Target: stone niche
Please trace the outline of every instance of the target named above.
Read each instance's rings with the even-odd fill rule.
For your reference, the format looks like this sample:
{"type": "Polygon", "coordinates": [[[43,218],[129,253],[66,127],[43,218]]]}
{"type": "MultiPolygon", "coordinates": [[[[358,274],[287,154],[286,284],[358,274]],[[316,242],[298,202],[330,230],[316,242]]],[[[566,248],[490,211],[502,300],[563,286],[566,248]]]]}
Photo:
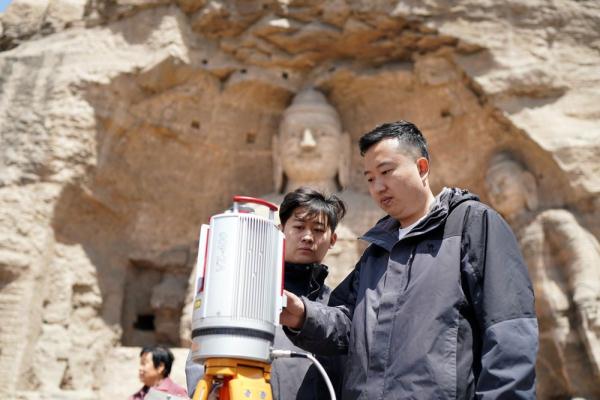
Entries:
{"type": "MultiPolygon", "coordinates": [[[[319,1],[214,1],[174,0],[60,1],[36,2],[16,0],[0,19],[0,249],[0,367],[7,382],[0,389],[17,398],[109,398],[131,394],[106,392],[105,385],[115,386],[112,354],[127,354],[128,370],[137,370],[136,347],[156,343],[188,347],[191,315],[190,274],[195,264],[199,226],[229,206],[234,194],[257,196],[274,192],[271,138],[277,135],[282,114],[297,93],[309,87],[321,92],[339,115],[343,131],[349,133],[353,147],[347,188],[366,195],[356,142],[363,133],[384,122],[403,119],[416,123],[428,138],[432,155],[432,185],[435,192],[448,185],[467,188],[489,201],[485,184],[487,164],[501,150],[522,159],[537,183],[540,210],[567,208],[593,236],[600,236],[600,212],[597,156],[600,152],[594,110],[585,94],[599,85],[585,65],[598,65],[597,42],[567,22],[560,38],[530,27],[554,21],[533,23],[524,16],[534,14],[543,20],[567,11],[500,5],[492,9],[464,0],[452,6],[441,0],[418,7],[403,2],[319,1]],[[564,57],[560,68],[542,57],[524,65],[511,65],[510,50],[537,56],[552,48],[577,51],[586,57],[564,57]],[[574,120],[582,130],[571,140],[548,134],[540,121],[549,114],[566,133],[574,120]],[[62,3],[70,3],[68,21],[43,21],[53,15],[62,3]],[[569,65],[594,82],[568,80],[569,65]],[[579,112],[575,113],[564,98],[578,98],[579,112]],[[35,28],[17,29],[28,15],[36,21],[21,25],[35,28]],[[528,43],[514,37],[536,37],[528,43]]],[[[600,397],[593,365],[582,345],[572,345],[580,381],[538,388],[539,398],[600,397]]],[[[589,1],[571,7],[568,14],[595,32],[600,24],[600,10],[589,1]]],[[[560,374],[561,361],[542,345],[545,374],[560,374]]]]}
{"type": "Polygon", "coordinates": [[[130,260],[125,279],[122,320],[123,333],[121,341],[124,346],[137,346],[153,344],[160,344],[176,347],[181,346],[179,333],[181,316],[184,303],[188,279],[195,256],[186,246],[180,246],[163,253],[158,256],[159,263],[153,260],[145,259],[134,259],[130,260]]]}

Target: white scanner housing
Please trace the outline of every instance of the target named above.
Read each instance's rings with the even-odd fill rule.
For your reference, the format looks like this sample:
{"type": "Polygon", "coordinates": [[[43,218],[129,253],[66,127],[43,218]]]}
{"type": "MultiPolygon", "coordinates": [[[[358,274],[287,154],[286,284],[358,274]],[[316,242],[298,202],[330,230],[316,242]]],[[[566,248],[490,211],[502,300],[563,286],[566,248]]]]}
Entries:
{"type": "Polygon", "coordinates": [[[209,358],[231,358],[270,362],[270,352],[283,303],[284,236],[275,223],[274,213],[278,207],[263,200],[235,195],[232,209],[212,217],[209,225],[202,225],[199,243],[192,325],[192,359],[200,363],[209,358]],[[258,215],[250,207],[241,207],[239,203],[254,203],[269,207],[269,219],[258,215]]]}

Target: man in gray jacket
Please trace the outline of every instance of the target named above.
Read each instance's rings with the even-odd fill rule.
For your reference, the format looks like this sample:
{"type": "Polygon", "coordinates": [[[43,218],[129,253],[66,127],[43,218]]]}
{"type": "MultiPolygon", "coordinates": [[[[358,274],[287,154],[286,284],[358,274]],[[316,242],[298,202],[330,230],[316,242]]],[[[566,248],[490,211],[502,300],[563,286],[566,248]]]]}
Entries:
{"type": "Polygon", "coordinates": [[[512,231],[498,213],[478,201],[477,197],[463,190],[446,188],[435,198],[429,186],[429,156],[426,142],[418,128],[409,122],[401,121],[378,127],[361,137],[359,145],[364,159],[364,172],[372,198],[388,214],[362,237],[370,244],[353,271],[331,294],[329,307],[288,293],[288,305],[282,314],[281,322],[289,328],[288,335],[296,345],[318,354],[347,354],[348,359],[343,376],[342,399],[535,399],[535,362],[538,346],[537,323],[532,285],[512,231]]]}

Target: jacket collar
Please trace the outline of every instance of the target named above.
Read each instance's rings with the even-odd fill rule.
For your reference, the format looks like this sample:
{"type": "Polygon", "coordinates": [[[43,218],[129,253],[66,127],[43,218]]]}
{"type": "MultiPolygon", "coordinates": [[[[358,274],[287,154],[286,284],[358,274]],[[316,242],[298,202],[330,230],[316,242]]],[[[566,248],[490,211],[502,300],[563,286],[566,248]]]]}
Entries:
{"type": "Polygon", "coordinates": [[[307,296],[316,290],[319,291],[324,285],[325,280],[328,275],[328,268],[326,265],[317,263],[305,264],[286,262],[285,263],[284,285],[285,289],[299,296],[307,296]]]}
{"type": "MultiPolygon", "coordinates": [[[[478,200],[477,196],[463,189],[449,188],[444,188],[437,196],[428,213],[402,240],[421,235],[431,231],[441,225],[447,218],[451,210],[461,203],[468,200],[478,200]]],[[[389,215],[379,220],[376,225],[360,238],[383,248],[389,252],[398,241],[398,231],[400,227],[400,223],[389,215]]]]}

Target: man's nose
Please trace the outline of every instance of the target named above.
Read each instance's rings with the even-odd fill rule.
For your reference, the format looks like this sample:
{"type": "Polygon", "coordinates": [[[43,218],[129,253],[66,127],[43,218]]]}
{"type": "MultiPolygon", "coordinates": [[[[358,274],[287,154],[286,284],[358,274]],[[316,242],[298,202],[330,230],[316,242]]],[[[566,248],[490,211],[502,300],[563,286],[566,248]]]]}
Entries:
{"type": "Polygon", "coordinates": [[[381,193],[385,191],[386,187],[386,186],[382,180],[380,179],[375,179],[373,183],[373,190],[377,193],[381,193]]]}
{"type": "Polygon", "coordinates": [[[312,233],[310,230],[306,230],[302,235],[302,236],[301,240],[304,241],[309,242],[313,242],[314,240],[312,233]]]}
{"type": "Polygon", "coordinates": [[[306,128],[303,133],[302,140],[300,144],[302,150],[307,151],[309,151],[315,148],[317,144],[313,134],[311,130],[308,128],[306,128]]]}

